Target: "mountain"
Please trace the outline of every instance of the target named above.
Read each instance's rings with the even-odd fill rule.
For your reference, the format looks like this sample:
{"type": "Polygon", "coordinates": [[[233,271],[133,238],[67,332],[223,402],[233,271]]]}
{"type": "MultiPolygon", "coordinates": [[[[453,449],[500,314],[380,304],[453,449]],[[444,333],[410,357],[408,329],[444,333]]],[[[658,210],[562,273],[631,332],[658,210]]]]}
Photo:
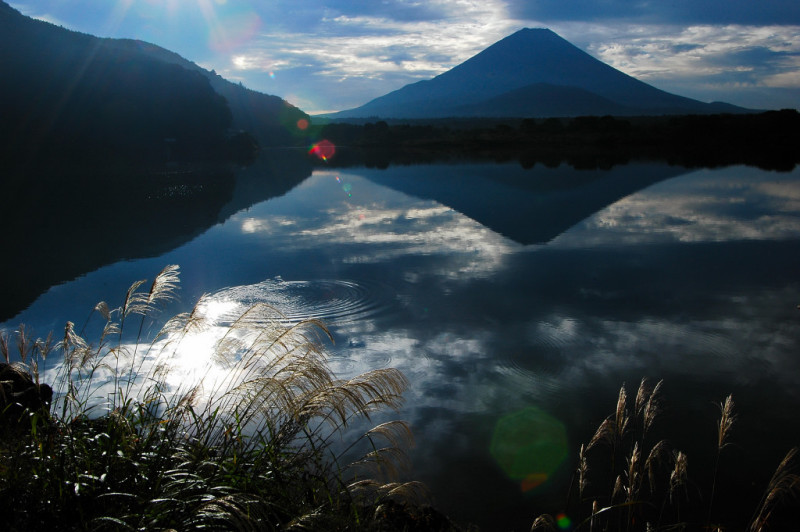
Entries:
{"type": "Polygon", "coordinates": [[[625,74],[589,55],[548,29],[523,29],[501,40],[463,63],[432,79],[414,83],[375,99],[360,107],[329,115],[333,118],[375,117],[386,118],[433,118],[471,116],[500,117],[536,117],[592,115],[651,115],[732,112],[746,112],[746,110],[724,103],[705,103],[663,91],[625,74]]]}
{"type": "Polygon", "coordinates": [[[137,50],[151,57],[167,63],[178,65],[188,70],[199,72],[208,80],[214,90],[226,99],[232,114],[232,128],[246,131],[254,135],[263,146],[284,145],[293,141],[296,130],[295,126],[300,119],[310,120],[307,114],[278,96],[264,94],[247,88],[242,85],[226,80],[214,71],[209,71],[173,52],[147,42],[136,40],[120,39],[115,41],[117,47],[137,50]]]}
{"type": "Polygon", "coordinates": [[[174,154],[202,157],[225,149],[227,137],[237,130],[246,130],[259,139],[262,145],[281,144],[291,141],[296,122],[307,115],[279,98],[254,92],[227,81],[166,50],[138,41],[100,38],[70,30],[24,16],[4,2],[0,1],[0,131],[0,153],[5,157],[41,157],[157,159],[174,154]]]}

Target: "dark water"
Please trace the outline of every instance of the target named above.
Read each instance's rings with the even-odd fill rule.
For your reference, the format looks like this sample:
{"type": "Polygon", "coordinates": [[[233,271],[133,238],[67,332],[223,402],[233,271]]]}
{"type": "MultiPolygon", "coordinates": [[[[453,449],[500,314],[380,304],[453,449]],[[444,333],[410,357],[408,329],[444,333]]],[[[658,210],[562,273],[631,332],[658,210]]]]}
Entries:
{"type": "Polygon", "coordinates": [[[98,300],[116,301],[134,279],[151,278],[167,263],[181,265],[181,300],[172,311],[190,307],[201,294],[210,292],[221,305],[262,300],[274,304],[292,318],[320,317],[329,325],[336,341],[330,349],[334,367],[342,377],[385,366],[400,368],[411,381],[404,408],[395,416],[411,422],[417,444],[412,453],[414,476],[430,485],[437,505],[461,523],[474,522],[486,530],[527,529],[538,513],[562,511],[578,448],[614,408],[619,387],[624,384],[633,396],[641,378],[664,379],[665,410],[657,426],[675,447],[689,454],[690,476],[699,487],[707,487],[715,448],[717,403],[732,392],[740,416],[720,468],[720,513],[749,517],[775,466],[789,448],[800,444],[800,356],[800,171],[777,173],[742,167],[692,171],[651,163],[632,164],[607,171],[577,171],[567,167],[522,169],[518,164],[440,164],[372,169],[358,168],[306,171],[264,163],[241,174],[221,205],[203,205],[215,211],[199,230],[187,231],[174,249],[127,255],[50,288],[1,327],[8,329],[23,321],[42,335],[70,320],[80,323],[98,300]],[[553,435],[540,471],[514,469],[507,456],[520,446],[512,440],[527,426],[553,435]],[[285,186],[275,188],[276,175],[284,178],[285,186]]]}

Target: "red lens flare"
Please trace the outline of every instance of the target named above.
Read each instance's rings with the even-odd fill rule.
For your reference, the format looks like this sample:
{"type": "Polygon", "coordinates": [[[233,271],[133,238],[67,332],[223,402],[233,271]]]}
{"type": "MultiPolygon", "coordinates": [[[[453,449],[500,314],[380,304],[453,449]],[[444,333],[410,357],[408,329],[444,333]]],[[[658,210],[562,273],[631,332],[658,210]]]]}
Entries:
{"type": "Polygon", "coordinates": [[[322,160],[325,161],[329,160],[335,153],[335,145],[331,142],[327,140],[322,140],[312,145],[309,151],[309,154],[313,154],[322,160]]]}

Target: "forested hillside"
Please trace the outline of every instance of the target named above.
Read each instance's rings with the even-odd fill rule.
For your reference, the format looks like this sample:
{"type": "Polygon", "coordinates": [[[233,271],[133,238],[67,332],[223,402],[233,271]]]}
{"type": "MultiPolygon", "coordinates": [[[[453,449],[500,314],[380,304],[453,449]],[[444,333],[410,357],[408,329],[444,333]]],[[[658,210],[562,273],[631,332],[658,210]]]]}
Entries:
{"type": "Polygon", "coordinates": [[[198,67],[190,68],[152,53],[154,46],[134,41],[97,38],[26,17],[0,1],[0,117],[0,152],[6,159],[83,158],[140,161],[229,157],[254,148],[254,143],[247,140],[257,135],[262,142],[289,142],[293,133],[283,124],[307,116],[276,97],[253,92],[220,79],[218,84],[225,89],[222,95],[212,84],[209,74],[198,67]],[[234,100],[234,113],[226,96],[234,100]]]}

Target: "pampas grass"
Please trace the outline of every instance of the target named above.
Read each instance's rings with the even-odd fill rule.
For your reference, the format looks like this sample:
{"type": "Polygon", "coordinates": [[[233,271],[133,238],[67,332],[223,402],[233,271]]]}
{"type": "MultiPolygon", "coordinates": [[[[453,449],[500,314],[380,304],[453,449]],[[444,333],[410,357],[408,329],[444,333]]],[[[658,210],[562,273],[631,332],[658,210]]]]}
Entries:
{"type": "MultiPolygon", "coordinates": [[[[718,404],[719,413],[715,443],[716,459],[708,498],[704,500],[702,488],[691,483],[687,454],[673,448],[666,439],[652,441],[650,433],[661,409],[662,380],[652,387],[643,378],[631,406],[624,385],[620,389],[613,414],[602,421],[588,444],[580,447],[575,475],[577,479],[577,501],[572,501],[571,489],[565,508],[573,510],[571,517],[578,517],[574,530],[605,531],[624,531],[723,530],[723,525],[712,522],[719,458],[722,451],[731,444],[731,435],[737,417],[731,394],[718,404]],[[691,504],[694,511],[688,520],[686,510],[691,504]],[[700,500],[692,500],[690,496],[698,494],[700,500]],[[697,509],[698,504],[708,506],[697,509]]],[[[761,532],[769,528],[770,521],[783,501],[800,493],[800,476],[797,472],[797,448],[789,451],[775,471],[749,524],[740,524],[740,529],[761,532]]],[[[556,530],[556,520],[546,513],[533,521],[532,530],[556,530]]]]}
{"type": "MultiPolygon", "coordinates": [[[[47,375],[56,394],[51,411],[28,412],[31,431],[17,440],[0,442],[0,520],[6,529],[159,530],[201,528],[247,530],[369,529],[375,517],[374,507],[387,501],[421,501],[427,496],[420,483],[400,482],[406,449],[414,442],[409,427],[400,420],[378,424],[344,446],[340,441],[346,431],[377,413],[398,408],[408,381],[397,369],[380,369],[341,381],[330,372],[322,343],[331,337],[322,322],[311,320],[290,324],[277,309],[264,305],[251,306],[221,325],[205,318],[206,296],[190,312],[172,317],[150,341],[142,335],[152,325],[160,308],[175,297],[179,267],[167,266],[148,287],[145,281],[134,282],[117,308],[99,302],[91,318],[101,320],[99,337],[91,343],[69,321],[59,341],[31,341],[23,327],[15,334],[19,361],[39,381],[40,364],[51,363],[47,375]],[[198,337],[206,338],[207,358],[189,373],[174,362],[184,356],[203,357],[203,352],[195,352],[198,337]],[[355,459],[343,458],[357,451],[355,459]]],[[[0,351],[7,361],[14,358],[12,337],[1,335],[0,351]]]]}
{"type": "Polygon", "coordinates": [[[772,514],[783,499],[797,495],[800,490],[800,475],[792,471],[796,469],[796,456],[798,452],[798,448],[793,448],[786,455],[778,466],[769,483],[766,491],[756,511],[749,528],[750,532],[761,532],[767,528],[772,514]]]}
{"type": "Polygon", "coordinates": [[[729,439],[736,417],[733,410],[734,406],[732,395],[728,395],[723,402],[719,403],[720,417],[717,423],[717,441],[715,462],[710,496],[707,523],[710,527],[712,516],[712,512],[716,490],[716,484],[720,458],[722,450],[729,445],[729,439]]]}

